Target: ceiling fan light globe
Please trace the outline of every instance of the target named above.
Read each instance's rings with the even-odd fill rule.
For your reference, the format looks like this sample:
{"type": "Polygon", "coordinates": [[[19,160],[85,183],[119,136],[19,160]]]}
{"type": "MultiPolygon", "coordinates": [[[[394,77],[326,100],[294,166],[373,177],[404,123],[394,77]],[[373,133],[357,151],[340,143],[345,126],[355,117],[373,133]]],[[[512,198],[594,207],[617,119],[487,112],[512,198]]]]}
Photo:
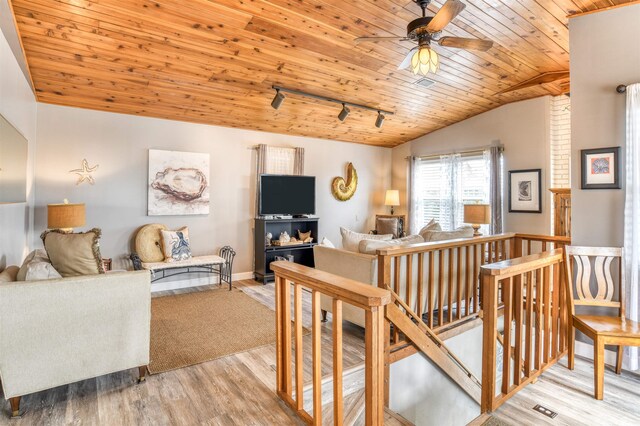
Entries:
{"type": "Polygon", "coordinates": [[[435,65],[437,68],[439,65],[439,57],[436,51],[435,50],[431,50],[431,63],[435,65]]]}
{"type": "Polygon", "coordinates": [[[427,76],[429,72],[430,68],[429,62],[425,64],[420,64],[420,72],[423,76],[427,76]]]}
{"type": "Polygon", "coordinates": [[[428,64],[430,60],[430,49],[428,48],[420,48],[419,51],[419,60],[421,64],[428,64]]]}
{"type": "Polygon", "coordinates": [[[415,74],[415,70],[418,66],[419,67],[420,62],[419,55],[419,50],[417,50],[413,55],[411,61],[411,66],[415,74]]]}

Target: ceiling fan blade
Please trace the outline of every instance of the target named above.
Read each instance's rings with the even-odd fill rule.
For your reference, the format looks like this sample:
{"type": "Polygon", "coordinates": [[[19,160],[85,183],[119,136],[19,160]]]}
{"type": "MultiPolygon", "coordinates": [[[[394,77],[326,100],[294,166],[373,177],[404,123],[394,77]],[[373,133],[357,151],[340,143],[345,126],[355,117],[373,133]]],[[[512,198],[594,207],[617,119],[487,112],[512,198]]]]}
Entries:
{"type": "Polygon", "coordinates": [[[506,93],[531,87],[542,84],[554,82],[558,80],[562,80],[570,77],[569,71],[556,71],[554,72],[548,72],[544,73],[513,86],[503,90],[497,93],[497,95],[506,93]]]}
{"type": "Polygon", "coordinates": [[[432,19],[426,28],[428,32],[432,33],[436,33],[442,31],[466,6],[459,0],[447,0],[447,1],[432,19]]]}
{"type": "Polygon", "coordinates": [[[472,50],[487,51],[493,46],[493,42],[489,40],[475,39],[464,38],[456,37],[443,37],[436,41],[440,46],[465,49],[472,50]]]}
{"type": "Polygon", "coordinates": [[[411,64],[411,60],[413,55],[415,51],[418,47],[413,47],[408,53],[405,58],[398,67],[397,69],[399,70],[406,69],[411,64]]]}
{"type": "Polygon", "coordinates": [[[359,37],[353,40],[357,44],[364,42],[390,41],[412,41],[406,37],[398,37],[393,36],[389,37],[359,37]]]}

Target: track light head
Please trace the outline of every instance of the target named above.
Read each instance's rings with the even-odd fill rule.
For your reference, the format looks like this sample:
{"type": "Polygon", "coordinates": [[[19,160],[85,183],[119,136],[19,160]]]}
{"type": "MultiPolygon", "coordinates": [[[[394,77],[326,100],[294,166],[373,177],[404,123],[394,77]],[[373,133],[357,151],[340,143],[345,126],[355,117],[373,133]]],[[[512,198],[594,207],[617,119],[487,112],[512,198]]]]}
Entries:
{"type": "Polygon", "coordinates": [[[281,93],[279,89],[276,89],[276,94],[273,99],[271,103],[271,105],[274,109],[278,110],[285,99],[285,95],[281,93]]]}
{"type": "Polygon", "coordinates": [[[339,120],[343,122],[345,121],[345,120],[348,116],[350,112],[350,110],[346,105],[345,103],[342,103],[342,109],[338,116],[339,120]]]}
{"type": "Polygon", "coordinates": [[[385,117],[379,110],[378,113],[377,118],[375,124],[375,125],[377,128],[381,128],[385,119],[385,117]]]}

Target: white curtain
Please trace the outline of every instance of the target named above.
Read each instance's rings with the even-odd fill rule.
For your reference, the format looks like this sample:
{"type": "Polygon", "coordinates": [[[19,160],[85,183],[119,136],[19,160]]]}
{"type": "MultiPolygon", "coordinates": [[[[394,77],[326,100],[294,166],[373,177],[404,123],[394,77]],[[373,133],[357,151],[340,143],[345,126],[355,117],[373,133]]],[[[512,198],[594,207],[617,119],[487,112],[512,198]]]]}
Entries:
{"type": "Polygon", "coordinates": [[[442,155],[440,158],[441,167],[440,182],[440,215],[439,222],[444,230],[453,230],[462,224],[461,222],[463,206],[462,195],[462,181],[461,158],[460,154],[452,154],[448,155],[442,155]]]}
{"type": "Polygon", "coordinates": [[[409,158],[409,174],[408,172],[409,180],[408,182],[409,192],[408,208],[409,212],[409,225],[410,235],[416,235],[425,224],[423,218],[421,204],[421,197],[422,191],[421,184],[421,180],[418,175],[420,158],[413,156],[409,158]]]}
{"type": "MultiPolygon", "coordinates": [[[[640,83],[627,86],[626,143],[626,171],[624,233],[625,267],[626,279],[626,317],[634,321],[640,321],[639,309],[640,305],[640,294],[639,290],[640,280],[640,83]]],[[[639,352],[637,347],[627,347],[625,359],[626,368],[630,370],[638,370],[640,366],[639,352]]]]}

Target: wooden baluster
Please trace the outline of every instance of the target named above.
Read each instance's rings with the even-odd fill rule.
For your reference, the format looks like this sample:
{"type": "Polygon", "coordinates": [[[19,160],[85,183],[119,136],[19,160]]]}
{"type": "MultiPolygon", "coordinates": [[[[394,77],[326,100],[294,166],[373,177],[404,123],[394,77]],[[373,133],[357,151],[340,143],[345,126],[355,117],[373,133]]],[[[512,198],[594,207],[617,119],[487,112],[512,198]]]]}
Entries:
{"type": "Polygon", "coordinates": [[[547,243],[546,241],[542,241],[542,252],[548,251],[547,250],[547,243]]]}
{"type": "MultiPolygon", "coordinates": [[[[401,256],[395,256],[394,259],[394,281],[393,288],[395,293],[398,294],[401,292],[399,291],[400,285],[400,274],[401,256]]],[[[397,327],[394,327],[393,332],[393,339],[394,343],[399,343],[400,339],[399,333],[397,327]]]]}
{"type": "Polygon", "coordinates": [[[313,392],[313,425],[322,425],[322,396],[321,349],[321,317],[320,292],[314,289],[312,292],[312,370],[313,392]]]}
{"type": "Polygon", "coordinates": [[[542,329],[544,321],[542,317],[542,311],[544,288],[544,280],[540,268],[536,272],[536,285],[535,289],[536,295],[536,309],[535,307],[536,316],[535,351],[534,364],[535,369],[539,371],[541,367],[541,363],[543,347],[543,338],[542,329]]]}
{"type": "MultiPolygon", "coordinates": [[[[303,348],[302,343],[303,339],[302,310],[302,297],[301,286],[295,282],[294,287],[294,325],[295,329],[294,333],[295,349],[295,361],[296,407],[299,411],[303,409],[304,402],[303,377],[303,348]]],[[[332,319],[335,325],[336,317],[336,310],[334,306],[332,319]]]]}
{"type": "Polygon", "coordinates": [[[342,318],[342,301],[338,299],[333,299],[332,323],[333,327],[333,394],[334,416],[334,425],[342,425],[344,416],[343,403],[343,341],[342,318]]]}
{"type": "Polygon", "coordinates": [[[456,314],[457,319],[460,319],[462,315],[461,302],[461,296],[463,284],[462,281],[462,267],[463,269],[462,260],[462,247],[457,247],[456,251],[457,265],[457,277],[456,282],[457,286],[456,293],[456,306],[457,316],[456,314]]]}
{"type": "Polygon", "coordinates": [[[471,313],[470,304],[471,298],[473,273],[472,272],[475,267],[472,262],[471,253],[471,246],[466,246],[465,249],[465,316],[469,316],[471,313]]]}
{"type": "Polygon", "coordinates": [[[424,252],[419,252],[417,258],[418,265],[417,268],[417,308],[416,312],[419,317],[422,318],[423,311],[424,285],[424,252]]]}
{"type": "Polygon", "coordinates": [[[503,362],[502,385],[502,393],[507,394],[509,391],[511,380],[512,346],[511,347],[512,337],[512,331],[511,333],[513,318],[512,312],[513,306],[512,296],[513,282],[513,277],[501,281],[504,307],[504,331],[503,362]]]}
{"type": "Polygon", "coordinates": [[[413,308],[412,303],[412,295],[413,291],[412,286],[413,272],[412,274],[413,268],[413,255],[409,253],[406,257],[406,293],[405,302],[409,307],[413,308]]]}
{"type": "Polygon", "coordinates": [[[559,315],[559,350],[562,354],[567,348],[566,336],[567,330],[567,303],[570,303],[566,297],[566,292],[565,269],[566,265],[564,261],[559,265],[559,306],[560,310],[559,315]]]}
{"type": "Polygon", "coordinates": [[[284,279],[276,275],[275,278],[275,283],[276,321],[276,368],[277,390],[278,394],[284,393],[283,377],[284,369],[282,359],[283,350],[282,323],[282,313],[283,309],[282,304],[282,290],[284,279]]]}
{"type": "MultiPolygon", "coordinates": [[[[472,305],[473,313],[477,313],[479,308],[478,303],[478,295],[480,283],[479,278],[479,273],[480,267],[483,263],[485,257],[484,244],[481,244],[480,253],[481,258],[479,262],[474,261],[474,273],[473,277],[472,298],[472,305]]],[[[477,255],[476,252],[476,246],[474,246],[474,260],[477,255]]]]}
{"type": "Polygon", "coordinates": [[[514,277],[514,313],[515,331],[514,335],[515,339],[514,362],[514,385],[519,385],[521,381],[521,377],[523,364],[522,363],[522,339],[523,317],[523,305],[524,301],[523,294],[523,278],[521,274],[514,277]]]}
{"type": "Polygon", "coordinates": [[[427,291],[428,289],[428,326],[433,329],[434,311],[434,294],[435,290],[434,273],[434,251],[429,251],[429,273],[427,291]]]}
{"type": "Polygon", "coordinates": [[[291,313],[291,282],[285,279],[282,288],[282,321],[283,331],[282,335],[283,343],[283,354],[282,356],[284,371],[283,379],[284,391],[289,397],[292,397],[292,367],[291,356],[292,352],[291,313]]]}
{"type": "Polygon", "coordinates": [[[482,278],[483,296],[484,294],[483,305],[484,318],[483,316],[482,379],[481,413],[485,413],[493,410],[496,391],[496,372],[497,340],[498,307],[497,292],[497,283],[489,274],[482,274],[482,278]]]}
{"type": "Polygon", "coordinates": [[[551,286],[549,266],[543,268],[543,272],[545,285],[544,298],[544,354],[543,361],[545,365],[549,363],[550,357],[551,329],[550,331],[551,315],[551,286]]]}
{"type": "Polygon", "coordinates": [[[527,255],[533,254],[532,253],[532,242],[531,240],[527,240],[527,255]]]}
{"type": "Polygon", "coordinates": [[[551,355],[552,359],[556,359],[558,355],[559,333],[559,300],[560,302],[559,293],[559,276],[560,264],[554,264],[553,267],[553,275],[552,314],[552,325],[551,336],[552,340],[551,349],[551,355]]]}
{"type": "Polygon", "coordinates": [[[532,344],[534,320],[533,286],[534,288],[533,280],[533,276],[532,272],[526,272],[526,304],[525,315],[526,319],[525,342],[524,372],[525,378],[529,377],[531,373],[532,344]]]}
{"type": "Polygon", "coordinates": [[[383,351],[383,335],[382,330],[384,318],[384,310],[373,306],[370,310],[365,310],[365,425],[382,425],[384,422],[384,406],[382,402],[384,398],[384,387],[383,378],[384,360],[382,359],[383,351]]]}
{"type": "Polygon", "coordinates": [[[448,314],[447,318],[448,322],[453,322],[453,311],[452,307],[453,303],[454,283],[454,275],[453,266],[454,262],[453,253],[454,253],[453,249],[447,249],[448,257],[448,285],[447,304],[448,314]]]}
{"type": "Polygon", "coordinates": [[[444,314],[443,310],[444,302],[444,250],[439,250],[438,253],[439,260],[438,279],[438,326],[443,326],[444,314]]]}
{"type": "Polygon", "coordinates": [[[502,259],[500,260],[508,260],[509,258],[507,250],[507,241],[505,240],[501,240],[502,254],[502,259]]]}

